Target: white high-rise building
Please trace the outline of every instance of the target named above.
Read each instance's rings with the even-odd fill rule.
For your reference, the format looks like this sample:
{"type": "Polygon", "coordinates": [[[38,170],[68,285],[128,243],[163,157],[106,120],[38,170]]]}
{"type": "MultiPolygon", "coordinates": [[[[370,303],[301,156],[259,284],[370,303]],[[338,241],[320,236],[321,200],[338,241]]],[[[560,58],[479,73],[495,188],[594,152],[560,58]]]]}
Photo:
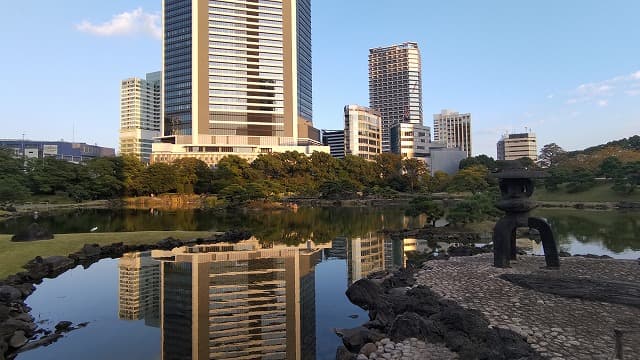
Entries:
{"type": "Polygon", "coordinates": [[[159,144],[154,144],[152,161],[170,162],[178,158],[195,157],[213,166],[224,156],[234,154],[251,161],[261,154],[274,152],[295,151],[310,154],[314,151],[330,151],[320,143],[320,132],[312,126],[311,6],[310,0],[163,0],[163,66],[164,72],[162,137],[159,144]]]}
{"type": "Polygon", "coordinates": [[[345,128],[344,132],[345,154],[350,155],[358,156],[368,160],[374,160],[375,156],[379,155],[382,149],[381,144],[381,118],[379,112],[368,108],[356,105],[348,105],[344,107],[344,118],[345,128]]]}
{"type": "Polygon", "coordinates": [[[126,79],[121,81],[120,112],[120,125],[119,148],[120,154],[129,154],[138,157],[142,162],[149,163],[151,155],[153,139],[160,136],[161,102],[161,72],[153,72],[147,74],[145,79],[135,77],[126,79]]]}
{"type": "Polygon", "coordinates": [[[411,42],[406,42],[401,44],[384,47],[369,49],[369,95],[370,107],[380,112],[382,120],[382,152],[391,152],[390,130],[393,125],[400,123],[406,123],[423,124],[421,69],[421,61],[419,49],[417,43],[411,42]]]}
{"type": "Polygon", "coordinates": [[[438,142],[442,143],[448,148],[457,148],[466,152],[468,157],[472,156],[471,121],[471,113],[461,114],[451,110],[442,110],[441,114],[434,114],[434,125],[433,129],[434,133],[434,142],[438,142]]]}

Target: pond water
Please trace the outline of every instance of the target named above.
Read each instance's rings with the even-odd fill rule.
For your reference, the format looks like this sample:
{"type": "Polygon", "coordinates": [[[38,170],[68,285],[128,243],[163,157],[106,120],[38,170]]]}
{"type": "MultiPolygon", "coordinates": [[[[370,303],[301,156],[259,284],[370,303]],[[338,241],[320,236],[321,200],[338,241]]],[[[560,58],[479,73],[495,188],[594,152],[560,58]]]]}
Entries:
{"type": "MultiPolygon", "coordinates": [[[[53,327],[58,321],[89,322],[88,326],[70,333],[55,344],[18,355],[18,359],[193,359],[197,358],[332,359],[340,340],[331,329],[358,326],[367,320],[366,313],[349,302],[344,293],[349,284],[373,272],[405,264],[407,251],[428,250],[427,239],[390,240],[376,231],[384,228],[395,229],[424,225],[426,219],[405,217],[402,209],[324,208],[301,208],[295,211],[225,213],[198,211],[168,212],[146,211],[86,211],[40,218],[56,232],[85,232],[96,225],[101,231],[168,230],[222,230],[244,228],[252,231],[255,237],[237,244],[221,244],[129,254],[120,259],[105,259],[86,269],[76,268],[55,279],[44,281],[27,300],[33,315],[45,327],[53,327]]],[[[640,258],[640,213],[538,210],[536,215],[544,217],[551,223],[562,249],[574,253],[606,254],[618,258],[640,258]]],[[[1,225],[8,232],[33,220],[18,219],[1,225]]],[[[533,243],[533,252],[541,251],[533,243]]]]}

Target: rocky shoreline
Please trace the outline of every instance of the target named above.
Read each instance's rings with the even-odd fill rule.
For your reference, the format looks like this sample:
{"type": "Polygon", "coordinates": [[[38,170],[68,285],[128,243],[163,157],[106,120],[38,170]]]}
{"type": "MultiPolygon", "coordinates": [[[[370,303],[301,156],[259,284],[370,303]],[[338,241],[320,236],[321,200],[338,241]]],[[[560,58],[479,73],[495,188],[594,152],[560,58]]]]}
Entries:
{"type": "Polygon", "coordinates": [[[355,359],[404,359],[423,358],[446,359],[524,359],[543,359],[528,343],[525,337],[509,329],[491,327],[485,316],[480,312],[462,307],[455,302],[444,298],[431,290],[428,286],[416,284],[417,270],[401,269],[392,273],[378,274],[372,277],[359,280],[350,286],[346,293],[351,302],[369,312],[370,321],[357,328],[351,329],[337,329],[336,333],[341,337],[344,345],[337,349],[336,358],[340,360],[355,359]],[[424,352],[428,347],[430,355],[424,352]]]}
{"type": "Polygon", "coordinates": [[[70,322],[64,321],[57,324],[54,329],[40,329],[29,313],[31,309],[25,304],[26,298],[35,291],[35,285],[41,283],[45,279],[52,279],[79,265],[87,268],[102,259],[109,258],[120,258],[126,253],[130,252],[154,250],[170,250],[180,246],[221,242],[235,242],[250,238],[252,233],[245,231],[230,231],[223,233],[214,233],[211,237],[194,239],[186,241],[170,238],[163,239],[154,244],[140,245],[126,245],[121,242],[103,246],[96,244],[86,244],[82,249],[67,256],[36,257],[23,266],[27,270],[10,276],[0,281],[0,360],[11,360],[21,352],[48,345],[63,337],[64,333],[86,326],[87,322],[74,325],[70,322]]]}

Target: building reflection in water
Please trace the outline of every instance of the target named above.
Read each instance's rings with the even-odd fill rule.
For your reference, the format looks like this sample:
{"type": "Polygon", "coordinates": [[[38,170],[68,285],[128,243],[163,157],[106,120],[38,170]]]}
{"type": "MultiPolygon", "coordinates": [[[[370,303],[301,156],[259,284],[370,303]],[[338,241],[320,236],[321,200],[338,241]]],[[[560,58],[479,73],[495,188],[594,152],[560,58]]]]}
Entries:
{"type": "Polygon", "coordinates": [[[140,320],[144,319],[147,326],[160,327],[160,262],[151,257],[151,252],[140,252],[138,253],[129,253],[125,254],[120,258],[118,266],[119,272],[119,295],[118,300],[119,318],[125,320],[140,320]]]}
{"type": "Polygon", "coordinates": [[[321,250],[310,245],[291,247],[273,245],[266,248],[253,238],[234,244],[226,243],[177,248],[171,251],[153,251],[153,257],[161,261],[161,280],[162,358],[166,360],[175,359],[315,359],[315,266],[321,259],[321,250]]]}

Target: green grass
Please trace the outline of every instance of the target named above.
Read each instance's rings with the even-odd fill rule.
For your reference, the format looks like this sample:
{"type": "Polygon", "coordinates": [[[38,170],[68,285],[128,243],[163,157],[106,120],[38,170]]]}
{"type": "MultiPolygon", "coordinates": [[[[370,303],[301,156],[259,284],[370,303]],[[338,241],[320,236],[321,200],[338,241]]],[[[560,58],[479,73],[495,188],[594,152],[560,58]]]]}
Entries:
{"type": "Polygon", "coordinates": [[[537,187],[534,192],[533,199],[541,201],[555,201],[578,202],[607,202],[630,201],[640,201],[640,190],[628,195],[615,192],[611,189],[611,184],[599,184],[594,186],[594,187],[583,192],[575,193],[567,193],[562,186],[558,191],[551,192],[542,187],[537,187]]]}
{"type": "Polygon", "coordinates": [[[0,279],[23,270],[22,265],[37,256],[67,255],[81,249],[83,245],[95,243],[105,245],[117,242],[122,242],[126,244],[151,244],[169,236],[185,240],[208,236],[212,232],[194,231],[145,231],[139,232],[95,233],[55,234],[55,239],[29,242],[10,242],[11,235],[0,234],[0,279]]]}

